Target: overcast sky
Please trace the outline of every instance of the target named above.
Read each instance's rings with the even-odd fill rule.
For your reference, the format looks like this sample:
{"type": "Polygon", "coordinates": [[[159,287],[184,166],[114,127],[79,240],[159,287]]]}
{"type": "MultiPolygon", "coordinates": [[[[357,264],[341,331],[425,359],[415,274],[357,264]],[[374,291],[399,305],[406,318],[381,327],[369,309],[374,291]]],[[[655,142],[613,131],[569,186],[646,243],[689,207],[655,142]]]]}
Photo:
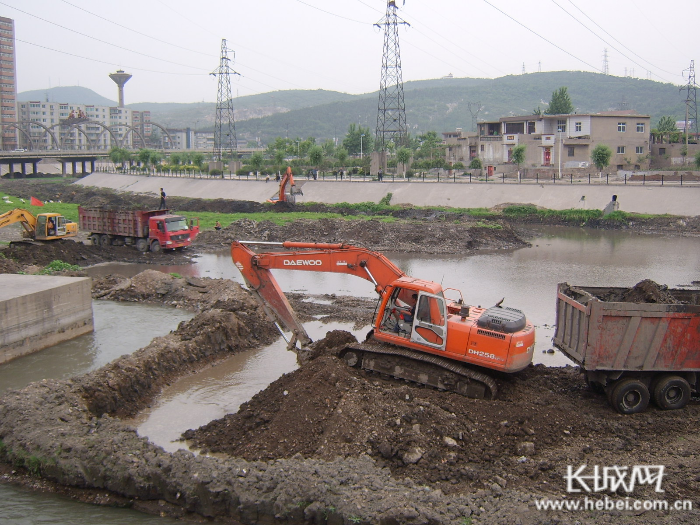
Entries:
{"type": "MultiPolygon", "coordinates": [[[[125,103],[217,101],[217,81],[208,74],[218,67],[222,37],[236,56],[232,68],[242,76],[232,77],[232,94],[240,96],[286,89],[326,89],[356,94],[376,91],[379,86],[384,35],[372,25],[384,17],[387,0],[0,0],[0,15],[15,19],[18,91],[80,84],[116,101],[117,89],[107,75],[121,68],[134,76],[125,87],[125,103]]],[[[399,29],[403,82],[446,76],[492,78],[525,72],[569,70],[602,71],[604,48],[608,49],[609,73],[678,84],[687,83],[687,69],[700,48],[694,24],[698,13],[698,0],[675,0],[671,5],[653,0],[405,0],[396,0],[400,17],[411,25],[399,29]]]]}

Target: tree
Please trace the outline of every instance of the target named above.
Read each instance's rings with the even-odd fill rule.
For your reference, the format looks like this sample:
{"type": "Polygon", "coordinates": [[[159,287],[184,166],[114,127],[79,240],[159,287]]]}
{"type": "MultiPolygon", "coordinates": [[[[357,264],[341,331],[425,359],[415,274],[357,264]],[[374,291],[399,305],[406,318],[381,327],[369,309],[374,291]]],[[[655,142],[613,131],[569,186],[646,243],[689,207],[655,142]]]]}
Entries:
{"type": "Polygon", "coordinates": [[[274,152],[274,161],[278,168],[280,170],[285,161],[285,153],[284,149],[279,149],[274,152]]]}
{"type": "Polygon", "coordinates": [[[251,157],[248,164],[252,167],[255,172],[260,171],[264,163],[264,158],[261,152],[255,152],[251,157]]]}
{"type": "Polygon", "coordinates": [[[675,120],[670,116],[662,116],[659,120],[656,131],[660,136],[662,144],[664,141],[664,135],[666,134],[670,140],[671,133],[675,132],[677,129],[675,120]]]}
{"type": "Polygon", "coordinates": [[[369,152],[374,150],[374,138],[368,127],[364,128],[353,123],[349,125],[348,131],[342,143],[343,146],[350,155],[358,155],[362,152],[369,152]]]}
{"type": "Polygon", "coordinates": [[[569,96],[567,87],[562,87],[553,92],[549,106],[545,113],[549,115],[570,114],[574,112],[574,107],[569,96]]]}
{"type": "Polygon", "coordinates": [[[313,145],[309,151],[309,157],[310,163],[318,168],[321,164],[323,160],[324,156],[324,152],[322,147],[317,145],[313,145]]]}
{"type": "Polygon", "coordinates": [[[402,147],[398,149],[396,156],[397,162],[403,164],[405,167],[409,163],[411,156],[411,150],[405,147],[402,147]]]}
{"type": "Polygon", "coordinates": [[[612,151],[607,145],[601,144],[597,144],[593,150],[591,156],[592,161],[598,169],[601,174],[604,169],[608,166],[612,155],[612,151]]]}
{"type": "Polygon", "coordinates": [[[518,171],[520,171],[520,166],[525,160],[526,145],[521,144],[514,147],[511,152],[511,159],[518,167],[518,171]]]}
{"type": "Polygon", "coordinates": [[[340,148],[336,150],[336,157],[340,165],[340,166],[344,166],[346,161],[348,157],[348,150],[343,147],[340,148]]]}
{"type": "Polygon", "coordinates": [[[172,153],[169,158],[170,165],[171,164],[177,166],[181,164],[183,162],[183,158],[182,154],[178,153],[172,153]]]}
{"type": "Polygon", "coordinates": [[[694,160],[696,167],[700,169],[700,151],[699,150],[696,154],[695,153],[694,160]]]}
{"type": "Polygon", "coordinates": [[[201,169],[204,159],[204,155],[201,153],[194,153],[192,157],[192,161],[194,165],[201,169]]]}
{"type": "Polygon", "coordinates": [[[469,169],[482,169],[483,166],[481,161],[478,157],[474,157],[471,161],[469,165],[469,169]]]}
{"type": "Polygon", "coordinates": [[[131,156],[129,152],[123,148],[113,147],[110,151],[109,155],[110,159],[115,165],[120,164],[123,169],[125,163],[130,160],[131,156]]]}

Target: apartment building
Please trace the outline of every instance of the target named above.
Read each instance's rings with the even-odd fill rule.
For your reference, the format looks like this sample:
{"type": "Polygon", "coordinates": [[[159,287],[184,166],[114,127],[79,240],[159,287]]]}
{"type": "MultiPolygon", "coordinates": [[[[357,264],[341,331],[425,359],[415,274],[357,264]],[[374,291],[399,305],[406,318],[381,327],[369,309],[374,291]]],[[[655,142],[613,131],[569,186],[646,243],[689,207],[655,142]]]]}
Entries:
{"type": "Polygon", "coordinates": [[[478,157],[484,164],[496,165],[511,162],[512,149],[516,146],[524,144],[526,156],[523,168],[553,167],[557,169],[586,168],[592,165],[591,154],[596,145],[605,144],[613,151],[609,166],[616,169],[648,169],[650,156],[650,116],[640,115],[633,111],[619,111],[591,114],[549,115],[534,115],[515,117],[504,117],[496,121],[479,122],[477,134],[443,133],[447,147],[447,161],[467,163],[478,157]]]}
{"type": "Polygon", "coordinates": [[[16,73],[15,32],[13,19],[0,17],[0,138],[0,150],[12,150],[18,148],[18,132],[16,128],[6,124],[17,123],[17,107],[16,100],[17,96],[16,73]]]}
{"type": "MultiPolygon", "coordinates": [[[[125,108],[52,102],[31,101],[18,103],[19,120],[33,123],[22,127],[28,130],[32,140],[32,149],[68,149],[85,150],[93,148],[100,149],[109,149],[116,146],[129,148],[142,146],[141,136],[148,143],[152,134],[150,111],[134,111],[125,108]]],[[[28,137],[20,136],[21,147],[29,148],[28,137]]]]}

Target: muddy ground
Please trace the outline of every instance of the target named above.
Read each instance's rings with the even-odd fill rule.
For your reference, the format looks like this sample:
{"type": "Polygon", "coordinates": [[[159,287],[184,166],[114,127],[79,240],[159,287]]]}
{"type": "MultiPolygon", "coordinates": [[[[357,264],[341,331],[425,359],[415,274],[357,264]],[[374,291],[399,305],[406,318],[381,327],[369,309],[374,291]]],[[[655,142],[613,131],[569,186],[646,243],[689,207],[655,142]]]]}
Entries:
{"type": "MultiPolygon", "coordinates": [[[[248,523],[566,524],[571,523],[698,523],[699,513],[650,511],[585,513],[536,510],[535,498],[566,498],[566,465],[666,465],[662,495],[644,486],[634,491],[634,498],[687,499],[700,506],[700,439],[696,430],[700,409],[696,398],[682,411],[650,410],[633,416],[620,416],[607,405],[604,396],[588,389],[576,368],[550,369],[535,366],[512,376],[497,376],[500,392],[496,401],[474,400],[351,369],[335,358],[334,353],[350,334],[335,331],[319,343],[297,371],[282,377],[232,414],[186,434],[193,444],[217,455],[168,454],[139,437],[119,419],[137,413],[169,382],[244,349],[255,348],[277,336],[249,294],[234,283],[213,279],[183,279],[157,272],[145,272],[130,279],[112,275],[94,282],[94,298],[173,305],[201,313],[167,336],[155,339],[149,346],[85,376],[66,381],[44,381],[0,397],[0,457],[15,470],[4,469],[3,478],[47,489],[58,486],[84,501],[132,506],[165,515],[218,517],[248,523]]],[[[84,267],[102,260],[160,257],[168,254],[140,254],[129,247],[98,248],[67,240],[49,247],[12,247],[0,261],[0,271],[11,273],[41,266],[57,258],[84,267]]],[[[223,232],[208,232],[201,247],[217,247],[240,235],[276,241],[278,235],[314,233],[314,240],[366,241],[372,249],[381,239],[359,228],[339,235],[334,223],[298,224],[287,232],[243,220],[223,232]]],[[[328,311],[328,320],[354,320],[365,326],[372,317],[374,302],[333,296],[323,306],[296,295],[290,298],[303,320],[328,311]]],[[[522,240],[517,237],[482,237],[465,227],[455,250],[508,247],[522,240]]],[[[455,237],[454,223],[422,217],[416,226],[437,228],[428,237],[455,237]]],[[[420,249],[420,242],[405,238],[406,245],[420,249]]],[[[506,229],[480,228],[502,235],[506,229]]]]}

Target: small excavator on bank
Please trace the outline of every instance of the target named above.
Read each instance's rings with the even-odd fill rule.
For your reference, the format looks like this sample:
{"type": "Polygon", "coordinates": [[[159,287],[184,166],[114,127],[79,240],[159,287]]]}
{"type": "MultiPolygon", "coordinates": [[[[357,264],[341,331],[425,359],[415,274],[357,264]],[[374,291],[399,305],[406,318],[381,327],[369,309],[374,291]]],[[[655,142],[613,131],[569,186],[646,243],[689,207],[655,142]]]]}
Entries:
{"type": "Polygon", "coordinates": [[[267,202],[273,203],[284,202],[294,204],[296,195],[302,194],[301,190],[296,187],[293,175],[292,168],[288,166],[285,172],[282,176],[279,185],[279,194],[267,200],[267,202]],[[289,187],[289,193],[287,193],[287,187],[289,187]]]}
{"type": "Polygon", "coordinates": [[[444,288],[437,283],[408,276],[383,254],[362,247],[341,243],[326,243],[233,241],[231,248],[232,258],[250,289],[262,304],[266,312],[284,335],[279,323],[294,335],[288,340],[291,349],[299,343],[302,349],[312,342],[271,272],[275,269],[351,274],[372,282],[379,297],[372,329],[363,343],[347,346],[338,355],[349,365],[472,397],[492,399],[497,395],[497,383],[487,372],[515,373],[527,367],[532,361],[535,343],[535,330],[522,311],[499,304],[489,308],[466,305],[459,290],[444,288]],[[284,251],[254,252],[249,245],[274,246],[284,251]],[[445,292],[457,294],[457,299],[446,299],[445,292]]]}

